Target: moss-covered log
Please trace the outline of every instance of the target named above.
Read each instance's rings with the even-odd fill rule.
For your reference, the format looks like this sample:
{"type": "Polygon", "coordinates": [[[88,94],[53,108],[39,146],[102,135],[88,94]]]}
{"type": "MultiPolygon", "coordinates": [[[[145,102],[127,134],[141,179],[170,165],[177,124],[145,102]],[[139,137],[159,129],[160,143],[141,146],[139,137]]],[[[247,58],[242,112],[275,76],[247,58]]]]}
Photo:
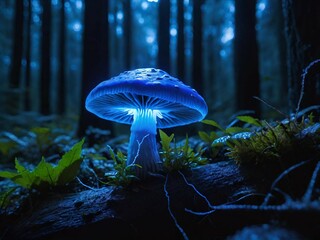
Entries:
{"type": "MultiPolygon", "coordinates": [[[[21,217],[17,224],[11,225],[3,239],[129,239],[181,239],[182,237],[168,211],[168,202],[164,192],[165,177],[159,176],[154,176],[142,183],[136,184],[129,189],[121,189],[113,187],[105,187],[95,190],[86,190],[81,192],[64,195],[56,194],[46,198],[27,215],[21,217]]],[[[274,219],[295,220],[309,222],[308,226],[314,226],[313,222],[319,220],[319,212],[304,211],[299,213],[290,211],[283,213],[277,213],[277,211],[263,211],[259,212],[247,210],[225,211],[218,211],[208,216],[199,216],[186,212],[185,208],[197,211],[205,211],[210,210],[205,200],[201,197],[187,184],[179,173],[169,174],[167,189],[170,196],[170,207],[178,222],[190,239],[211,239],[224,238],[245,226],[267,223],[274,219]]],[[[211,164],[194,169],[185,175],[189,182],[194,184],[199,191],[206,196],[213,205],[217,205],[233,201],[249,194],[264,191],[259,186],[259,180],[247,177],[239,167],[230,161],[211,164]]],[[[245,204],[256,204],[261,202],[261,197],[256,196],[244,199],[245,204]]]]}

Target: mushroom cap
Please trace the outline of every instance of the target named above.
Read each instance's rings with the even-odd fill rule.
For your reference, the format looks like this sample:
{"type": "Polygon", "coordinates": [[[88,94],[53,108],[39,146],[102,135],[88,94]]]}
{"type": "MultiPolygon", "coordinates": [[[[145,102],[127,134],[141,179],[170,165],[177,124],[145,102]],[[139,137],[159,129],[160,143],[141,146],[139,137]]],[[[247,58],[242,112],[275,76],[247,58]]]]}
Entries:
{"type": "Polygon", "coordinates": [[[132,112],[135,110],[152,109],[157,117],[157,128],[166,128],[184,125],[202,120],[206,115],[208,110],[207,105],[203,98],[192,88],[184,84],[178,79],[171,76],[163,70],[151,68],[143,68],[124,72],[117,76],[102,82],[93,89],[86,98],[86,106],[87,110],[95,114],[99,117],[104,119],[126,124],[132,124],[133,120],[133,116],[132,112]]]}

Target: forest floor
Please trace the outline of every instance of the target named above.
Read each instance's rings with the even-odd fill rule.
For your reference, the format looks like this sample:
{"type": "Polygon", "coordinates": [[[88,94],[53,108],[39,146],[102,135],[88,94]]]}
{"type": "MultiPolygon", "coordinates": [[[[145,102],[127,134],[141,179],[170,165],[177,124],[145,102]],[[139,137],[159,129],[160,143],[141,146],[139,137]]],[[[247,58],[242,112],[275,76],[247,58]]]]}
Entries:
{"type": "MultiPolygon", "coordinates": [[[[207,159],[206,164],[191,165],[187,168],[150,175],[146,180],[140,181],[136,180],[129,175],[124,175],[124,181],[118,177],[115,166],[122,167],[114,161],[109,145],[115,153],[120,151],[126,156],[128,136],[111,137],[108,131],[91,128],[85,137],[84,143],[80,146],[81,139],[73,137],[74,128],[72,122],[62,122],[54,117],[38,118],[37,122],[31,118],[20,123],[19,119],[4,119],[7,129],[0,132],[0,150],[1,154],[0,171],[8,177],[0,178],[0,239],[100,239],[108,237],[116,239],[256,239],[257,235],[261,239],[316,239],[320,234],[320,181],[319,177],[320,165],[319,161],[320,153],[320,124],[310,115],[299,120],[276,122],[261,127],[251,118],[242,119],[246,124],[228,130],[222,128],[213,121],[208,124],[217,127],[216,131],[188,138],[187,143],[194,153],[199,153],[201,147],[202,158],[207,159]],[[66,181],[59,179],[57,184],[51,179],[41,183],[42,175],[27,183],[20,179],[30,179],[30,175],[23,174],[37,171],[41,162],[51,177],[55,175],[47,164],[57,167],[62,159],[67,159],[72,155],[72,162],[65,172],[59,173],[66,181]],[[256,133],[247,142],[248,136],[236,138],[238,131],[243,132],[244,130],[256,133]],[[219,144],[210,144],[211,139],[205,141],[209,136],[220,140],[219,144]],[[81,155],[80,161],[73,157],[80,151],[81,155]],[[25,122],[34,123],[36,127],[25,126],[25,122]],[[235,139],[231,145],[225,137],[235,139]],[[17,175],[8,174],[7,170],[17,175]],[[289,138],[281,137],[287,134],[289,138]]],[[[172,147],[185,146],[187,140],[183,138],[172,147]]]]}

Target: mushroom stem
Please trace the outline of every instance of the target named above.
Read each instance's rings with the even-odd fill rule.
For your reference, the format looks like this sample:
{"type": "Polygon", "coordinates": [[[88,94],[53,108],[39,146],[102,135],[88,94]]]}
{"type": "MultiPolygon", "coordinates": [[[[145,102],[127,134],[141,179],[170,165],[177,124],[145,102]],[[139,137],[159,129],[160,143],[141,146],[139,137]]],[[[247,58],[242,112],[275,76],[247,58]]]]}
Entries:
{"type": "Polygon", "coordinates": [[[141,168],[137,167],[135,168],[136,176],[142,179],[147,176],[148,172],[156,172],[160,167],[160,158],[157,147],[156,138],[156,121],[157,113],[149,108],[140,110],[135,110],[129,113],[133,114],[133,122],[131,128],[131,133],[128,150],[128,156],[127,165],[136,164],[140,165],[141,168]]]}

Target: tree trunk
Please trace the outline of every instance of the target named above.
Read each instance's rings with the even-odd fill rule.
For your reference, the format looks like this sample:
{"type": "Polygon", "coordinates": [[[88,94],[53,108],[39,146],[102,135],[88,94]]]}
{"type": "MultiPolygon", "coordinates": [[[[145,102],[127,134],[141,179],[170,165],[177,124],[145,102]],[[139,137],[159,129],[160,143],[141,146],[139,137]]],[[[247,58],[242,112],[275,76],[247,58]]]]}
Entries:
{"type": "Polygon", "coordinates": [[[40,113],[48,116],[51,112],[50,100],[51,100],[50,96],[51,80],[51,29],[52,15],[51,10],[52,6],[51,5],[51,1],[43,0],[41,1],[43,10],[42,11],[42,16],[41,39],[41,59],[40,82],[40,113]]]}
{"type": "Polygon", "coordinates": [[[123,34],[124,39],[125,55],[124,53],[125,59],[124,58],[125,64],[125,68],[126,70],[130,70],[131,66],[131,51],[132,41],[131,43],[132,35],[132,13],[131,0],[126,0],[124,1],[123,1],[124,21],[124,36],[123,34]]]}
{"type": "MultiPolygon", "coordinates": [[[[319,14],[320,10],[320,6],[317,1],[309,0],[303,2],[295,0],[283,0],[283,11],[285,23],[285,31],[287,47],[287,62],[288,74],[289,100],[291,112],[296,110],[300,94],[301,84],[301,75],[304,68],[309,64],[316,59],[319,59],[320,53],[320,48],[319,44],[320,40],[320,18],[319,14]]],[[[311,68],[305,80],[305,85],[304,96],[301,107],[306,107],[312,105],[318,105],[320,101],[319,85],[320,79],[320,75],[316,68],[311,68]]]]}
{"type": "Polygon", "coordinates": [[[104,80],[108,79],[109,75],[109,49],[108,47],[109,43],[108,16],[108,8],[109,10],[108,0],[98,0],[94,1],[90,0],[85,0],[84,24],[83,47],[83,58],[82,79],[81,102],[80,121],[79,119],[78,136],[80,137],[84,135],[88,127],[91,126],[112,131],[112,125],[109,121],[103,120],[92,114],[85,109],[85,100],[90,91],[99,83],[104,80]]]}
{"type": "Polygon", "coordinates": [[[256,118],[260,116],[260,102],[253,98],[255,96],[260,96],[260,89],[258,55],[258,51],[255,26],[256,26],[256,0],[235,0],[235,27],[234,50],[234,63],[236,87],[236,105],[238,110],[254,110],[256,118]]]}
{"type": "Polygon", "coordinates": [[[202,96],[204,93],[204,89],[203,68],[202,50],[203,40],[202,32],[203,28],[202,13],[201,7],[202,7],[203,0],[194,0],[193,3],[193,13],[192,11],[193,19],[193,53],[192,74],[192,78],[193,86],[202,96]]]}
{"type": "Polygon", "coordinates": [[[66,89],[65,80],[65,52],[66,30],[65,23],[66,25],[65,8],[65,0],[61,0],[60,22],[60,26],[59,47],[59,62],[60,66],[59,73],[57,93],[58,94],[57,101],[57,110],[58,114],[62,115],[65,113],[66,103],[66,94],[65,87],[66,89]]]}
{"type": "Polygon", "coordinates": [[[26,58],[26,64],[25,89],[24,108],[25,111],[30,111],[31,109],[31,97],[30,93],[31,87],[31,34],[32,14],[32,1],[28,0],[28,11],[26,27],[26,58]]]}
{"type": "Polygon", "coordinates": [[[177,77],[183,81],[185,81],[185,46],[184,27],[184,0],[177,0],[177,22],[178,26],[177,41],[177,77]]]}
{"type": "Polygon", "coordinates": [[[278,85],[280,89],[279,91],[280,97],[280,106],[282,106],[286,113],[289,109],[288,100],[288,76],[286,62],[286,55],[287,57],[286,48],[286,43],[285,32],[284,30],[285,28],[283,15],[282,2],[277,0],[272,0],[274,1],[270,1],[270,9],[274,9],[276,16],[277,14],[277,19],[278,19],[275,27],[277,32],[276,37],[278,42],[280,69],[280,73],[281,83],[278,85]]]}
{"type": "Polygon", "coordinates": [[[158,4],[158,32],[157,36],[158,40],[158,62],[157,67],[169,73],[170,73],[170,0],[161,0],[158,4]]]}
{"type": "Polygon", "coordinates": [[[14,31],[13,36],[13,41],[12,62],[10,72],[10,76],[9,87],[11,91],[9,91],[8,106],[9,107],[8,112],[12,114],[16,114],[19,110],[20,101],[19,94],[21,69],[21,65],[23,49],[23,0],[16,0],[15,3],[14,31]]]}

